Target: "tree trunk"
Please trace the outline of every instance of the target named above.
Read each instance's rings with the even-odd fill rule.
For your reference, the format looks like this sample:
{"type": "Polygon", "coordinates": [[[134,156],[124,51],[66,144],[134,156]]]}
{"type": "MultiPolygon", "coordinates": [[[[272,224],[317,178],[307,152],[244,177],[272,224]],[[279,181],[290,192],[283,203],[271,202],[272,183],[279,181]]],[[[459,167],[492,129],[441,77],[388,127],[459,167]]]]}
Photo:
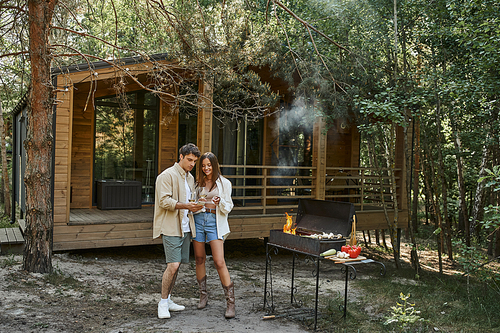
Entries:
{"type": "Polygon", "coordinates": [[[25,175],[26,195],[26,224],[23,269],[29,272],[48,273],[52,271],[53,220],[51,197],[51,168],[53,137],[52,128],[52,118],[54,98],[50,72],[52,55],[50,51],[49,36],[52,17],[57,0],[28,0],[28,11],[29,49],[31,68],[31,87],[27,117],[28,118],[27,137],[25,143],[27,158],[25,175]]]}
{"type": "Polygon", "coordinates": [[[496,232],[496,239],[493,254],[496,257],[500,256],[500,228],[498,228],[496,232]]]}
{"type": "Polygon", "coordinates": [[[381,235],[383,243],[384,248],[387,250],[388,250],[388,248],[386,240],[385,229],[382,229],[381,231],[381,235]]]}
{"type": "MultiPolygon", "coordinates": [[[[479,231],[478,224],[479,216],[484,205],[484,181],[477,183],[476,191],[472,213],[471,215],[470,232],[471,236],[473,233],[477,238],[479,235],[479,231]]],[[[483,147],[482,160],[479,173],[479,178],[483,177],[487,174],[485,170],[487,166],[490,151],[488,147],[489,135],[487,135],[484,146],[483,147]]]]}
{"type": "Polygon", "coordinates": [[[414,117],[415,131],[414,129],[415,141],[414,157],[415,159],[414,163],[413,182],[413,198],[412,205],[413,203],[412,210],[412,222],[414,232],[417,233],[418,231],[418,204],[419,188],[420,158],[420,122],[419,117],[414,117]]]}
{"type": "Polygon", "coordinates": [[[393,245],[393,253],[397,269],[401,267],[400,260],[400,233],[398,232],[399,224],[399,211],[397,193],[397,186],[396,182],[394,168],[395,170],[395,153],[396,149],[395,145],[396,137],[396,127],[393,122],[390,127],[391,134],[389,144],[387,145],[388,149],[387,152],[388,156],[387,160],[390,174],[392,196],[394,204],[393,208],[394,210],[394,216],[393,220],[389,224],[389,229],[391,233],[391,241],[393,245]]]}
{"type": "Polygon", "coordinates": [[[438,259],[439,267],[439,271],[441,275],[443,273],[442,266],[442,251],[443,235],[441,215],[439,204],[437,197],[435,193],[434,187],[438,187],[435,185],[430,183],[430,175],[435,175],[435,173],[432,158],[430,154],[430,147],[426,144],[425,151],[426,158],[428,165],[428,172],[424,172],[424,179],[427,191],[428,191],[428,196],[432,210],[436,227],[436,229],[440,230],[437,236],[438,259]]]}
{"type": "Polygon", "coordinates": [[[465,189],[465,183],[463,175],[463,159],[461,153],[461,143],[457,127],[454,121],[452,121],[452,128],[454,135],[454,144],[456,151],[457,168],[458,182],[458,186],[460,201],[460,210],[464,223],[466,245],[470,246],[469,216],[468,214],[465,189]]]}
{"type": "MultiPolygon", "coordinates": [[[[382,169],[379,165],[375,149],[375,143],[374,145],[375,137],[372,141],[371,139],[368,146],[369,150],[369,156],[372,166],[378,170],[379,182],[379,186],[381,198],[381,203],[384,210],[385,217],[388,224],[391,241],[393,250],[393,254],[395,261],[396,268],[400,268],[399,252],[398,247],[397,236],[397,199],[394,193],[395,206],[396,208],[394,208],[395,212],[394,218],[392,221],[389,217],[385,200],[384,183],[383,185],[382,169]]],[[[389,157],[391,148],[385,138],[384,131],[380,127],[377,135],[381,144],[379,145],[385,150],[384,154],[386,157],[387,165],[391,165],[390,157],[389,157]]],[[[391,138],[389,138],[389,142],[393,142],[393,125],[391,128],[391,138]]],[[[392,171],[390,175],[395,175],[392,171]]]]}
{"type": "Polygon", "coordinates": [[[7,160],[6,147],[5,136],[6,138],[2,104],[0,100],[0,133],[1,155],[2,169],[3,189],[4,211],[4,215],[11,217],[11,206],[9,178],[7,160]]]}
{"type": "Polygon", "coordinates": [[[451,230],[452,230],[450,218],[448,212],[448,207],[447,203],[448,195],[448,188],[444,163],[442,151],[443,150],[441,136],[442,138],[441,127],[442,129],[441,120],[441,101],[437,93],[438,89],[436,83],[436,94],[437,102],[436,109],[437,145],[439,173],[439,176],[441,180],[442,195],[443,209],[443,216],[445,223],[440,227],[446,227],[441,229],[442,231],[441,235],[444,239],[446,243],[447,251],[446,251],[450,260],[453,260],[452,244],[451,239],[451,230]]]}

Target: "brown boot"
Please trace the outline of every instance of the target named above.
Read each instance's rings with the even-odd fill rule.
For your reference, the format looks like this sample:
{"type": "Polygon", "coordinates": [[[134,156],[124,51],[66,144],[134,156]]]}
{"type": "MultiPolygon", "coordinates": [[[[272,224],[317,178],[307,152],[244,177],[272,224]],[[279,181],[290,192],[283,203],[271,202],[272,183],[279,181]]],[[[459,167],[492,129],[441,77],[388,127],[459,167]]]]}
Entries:
{"type": "Polygon", "coordinates": [[[224,291],[227,303],[227,306],[225,314],[225,318],[229,319],[230,318],[234,318],[235,316],[235,303],[234,288],[234,284],[233,282],[228,286],[223,286],[224,291]]]}
{"type": "Polygon", "coordinates": [[[202,309],[205,308],[208,302],[208,296],[206,284],[206,276],[204,276],[201,280],[197,280],[199,285],[200,294],[200,298],[198,306],[198,309],[202,309]]]}

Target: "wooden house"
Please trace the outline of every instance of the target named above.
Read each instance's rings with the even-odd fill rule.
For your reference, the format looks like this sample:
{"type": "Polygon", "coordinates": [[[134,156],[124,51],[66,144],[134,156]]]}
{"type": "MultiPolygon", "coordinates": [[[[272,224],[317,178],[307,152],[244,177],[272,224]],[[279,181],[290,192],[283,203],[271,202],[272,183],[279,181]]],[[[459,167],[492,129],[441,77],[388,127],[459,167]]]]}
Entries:
{"type": "MultiPolygon", "coordinates": [[[[126,72],[117,70],[114,62],[98,62],[53,70],[53,81],[57,89],[57,105],[54,112],[53,177],[54,251],[61,250],[155,244],[161,241],[152,239],[152,226],[155,176],[178,160],[178,147],[188,142],[196,143],[202,152],[213,151],[219,158],[223,174],[232,182],[235,207],[229,218],[231,232],[229,239],[268,237],[270,229],[281,229],[285,221],[284,212],[294,214],[300,197],[326,200],[349,201],[355,203],[358,231],[387,228],[384,205],[390,217],[394,215],[394,198],[399,201],[399,225],[407,224],[404,159],[402,145],[402,134],[398,136],[396,173],[397,195],[387,194],[391,178],[359,166],[361,138],[356,126],[341,118],[326,130],[324,119],[311,117],[310,113],[294,106],[284,83],[271,77],[267,71],[260,70],[261,77],[269,82],[275,91],[283,92],[282,108],[257,121],[242,120],[221,124],[211,105],[212,87],[202,80],[193,81],[201,97],[195,109],[169,102],[168,94],[176,95],[175,79],[162,98],[148,91],[154,86],[159,64],[166,63],[165,56],[157,55],[148,60],[134,58],[122,59],[119,64],[126,72]],[[385,200],[381,200],[380,189],[385,189],[385,200]]],[[[25,112],[26,103],[21,103],[14,114],[14,191],[13,200],[24,213],[24,185],[22,181],[26,161],[23,144],[28,124],[25,112]]],[[[190,71],[178,69],[178,75],[186,80],[193,80],[190,71]]]]}

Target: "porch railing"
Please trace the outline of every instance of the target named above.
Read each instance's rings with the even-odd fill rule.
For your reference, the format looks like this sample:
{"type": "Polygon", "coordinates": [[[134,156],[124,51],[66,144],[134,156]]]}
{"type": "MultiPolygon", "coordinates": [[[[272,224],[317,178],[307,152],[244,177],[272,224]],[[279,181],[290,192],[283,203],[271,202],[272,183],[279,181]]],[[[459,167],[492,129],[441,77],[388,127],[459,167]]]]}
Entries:
{"type": "MultiPolygon", "coordinates": [[[[390,174],[391,170],[387,168],[378,170],[373,168],[330,167],[326,169],[326,173],[325,200],[342,201],[348,201],[354,203],[358,211],[375,210],[381,210],[384,206],[389,209],[394,209],[394,202],[395,198],[400,196],[400,189],[398,185],[396,187],[396,197],[392,192],[392,178],[390,174]]],[[[402,169],[392,169],[392,172],[398,173],[402,169]]],[[[395,176],[394,179],[397,185],[400,177],[395,176]]]]}
{"type": "MultiPolygon", "coordinates": [[[[392,192],[391,179],[387,168],[379,171],[369,168],[343,168],[337,167],[327,168],[324,193],[318,193],[316,178],[315,174],[316,168],[310,167],[293,166],[221,165],[223,175],[233,183],[233,200],[235,204],[233,213],[239,215],[262,215],[282,214],[286,211],[293,211],[297,206],[299,198],[324,198],[328,200],[352,202],[356,207],[356,211],[381,210],[385,204],[388,209],[394,209],[394,196],[392,192]]],[[[399,197],[399,187],[396,193],[399,197]]]]}

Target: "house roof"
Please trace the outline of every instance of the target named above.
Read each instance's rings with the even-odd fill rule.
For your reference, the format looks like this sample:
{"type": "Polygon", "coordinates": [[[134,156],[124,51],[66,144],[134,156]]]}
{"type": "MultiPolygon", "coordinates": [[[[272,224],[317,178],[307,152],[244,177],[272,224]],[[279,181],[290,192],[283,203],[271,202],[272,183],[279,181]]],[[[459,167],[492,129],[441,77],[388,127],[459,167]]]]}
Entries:
{"type": "Polygon", "coordinates": [[[88,69],[93,69],[93,70],[105,68],[112,67],[114,62],[119,62],[121,66],[123,66],[142,63],[150,61],[155,61],[166,60],[169,54],[165,53],[160,53],[162,54],[157,54],[142,56],[130,57],[118,59],[112,59],[104,61],[100,61],[94,62],[77,64],[58,68],[52,68],[51,71],[52,75],[58,75],[62,73],[71,73],[90,70],[88,69]]]}
{"type": "MultiPolygon", "coordinates": [[[[87,63],[76,64],[67,66],[51,68],[51,73],[53,77],[62,74],[88,71],[89,69],[95,70],[112,67],[114,62],[120,61],[120,65],[125,66],[142,63],[150,61],[158,61],[165,60],[169,57],[167,53],[160,53],[158,54],[149,55],[145,56],[139,56],[116,59],[112,59],[105,61],[99,61],[87,63]]],[[[13,110],[12,113],[14,116],[20,113],[27,105],[30,88],[29,88],[17,104],[13,110]]]]}

